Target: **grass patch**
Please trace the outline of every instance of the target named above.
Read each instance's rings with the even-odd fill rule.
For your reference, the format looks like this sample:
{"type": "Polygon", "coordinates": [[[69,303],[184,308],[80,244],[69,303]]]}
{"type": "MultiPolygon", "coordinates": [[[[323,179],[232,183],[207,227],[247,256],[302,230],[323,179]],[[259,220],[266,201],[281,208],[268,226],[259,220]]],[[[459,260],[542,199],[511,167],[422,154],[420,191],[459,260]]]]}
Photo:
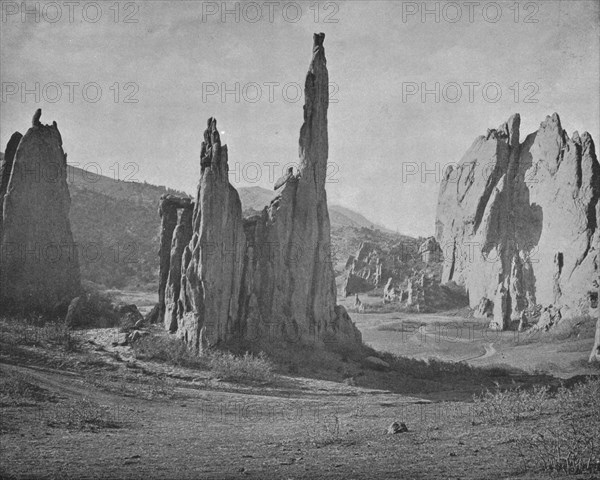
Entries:
{"type": "Polygon", "coordinates": [[[36,316],[30,315],[22,317],[4,317],[0,319],[0,344],[15,346],[29,346],[45,348],[53,348],[60,347],[65,351],[70,352],[74,352],[79,350],[81,342],[69,327],[63,322],[47,321],[41,316],[36,316]]]}
{"type": "Polygon", "coordinates": [[[515,455],[522,458],[526,465],[533,463],[541,471],[568,474],[589,474],[600,473],[600,440],[597,435],[600,430],[600,378],[589,378],[587,382],[581,382],[570,388],[563,386],[553,393],[548,387],[535,387],[530,390],[515,389],[506,391],[487,392],[475,397],[474,413],[484,424],[505,424],[511,426],[516,439],[514,443],[515,455]],[[542,416],[547,417],[542,422],[542,416]]]}
{"type": "Polygon", "coordinates": [[[42,417],[47,425],[54,428],[65,428],[69,430],[90,430],[94,431],[99,429],[116,428],[120,428],[124,426],[123,416],[119,416],[119,411],[108,406],[102,405],[94,401],[87,398],[82,398],[70,402],[64,405],[41,412],[42,417]]]}
{"type": "Polygon", "coordinates": [[[255,356],[248,352],[241,356],[237,356],[232,353],[215,350],[207,354],[208,365],[212,373],[219,379],[231,381],[242,381],[271,382],[274,377],[274,365],[268,358],[266,354],[262,352],[255,356]]]}
{"type": "Polygon", "coordinates": [[[201,355],[189,347],[181,340],[174,337],[161,335],[148,335],[133,344],[134,357],[140,360],[150,360],[193,369],[209,370],[215,378],[228,381],[241,382],[271,382],[274,377],[274,365],[265,353],[260,352],[255,355],[249,352],[237,355],[230,352],[213,349],[201,355]]]}
{"type": "Polygon", "coordinates": [[[188,368],[201,369],[206,368],[206,362],[200,357],[182,341],[172,336],[156,335],[147,335],[138,340],[132,345],[134,357],[140,360],[155,361],[188,368]]]}
{"type": "Polygon", "coordinates": [[[26,374],[18,373],[7,371],[0,378],[0,407],[15,406],[29,406],[40,402],[51,401],[55,400],[55,396],[47,390],[37,385],[32,377],[26,374]]]}
{"type": "Polygon", "coordinates": [[[527,345],[537,343],[547,344],[586,339],[593,339],[595,335],[596,323],[596,319],[588,315],[571,318],[563,319],[547,332],[543,331],[527,331],[520,333],[510,341],[523,345],[527,345]]]}

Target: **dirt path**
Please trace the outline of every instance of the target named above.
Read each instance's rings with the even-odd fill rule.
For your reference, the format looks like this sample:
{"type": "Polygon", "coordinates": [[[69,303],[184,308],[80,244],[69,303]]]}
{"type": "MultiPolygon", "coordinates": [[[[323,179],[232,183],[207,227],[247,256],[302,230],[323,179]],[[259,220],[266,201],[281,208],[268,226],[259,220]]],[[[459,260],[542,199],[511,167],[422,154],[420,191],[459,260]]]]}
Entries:
{"type": "Polygon", "coordinates": [[[495,348],[493,343],[488,343],[490,344],[483,345],[484,351],[484,352],[479,355],[462,359],[461,361],[469,361],[485,359],[490,357],[496,354],[497,352],[495,348]]]}

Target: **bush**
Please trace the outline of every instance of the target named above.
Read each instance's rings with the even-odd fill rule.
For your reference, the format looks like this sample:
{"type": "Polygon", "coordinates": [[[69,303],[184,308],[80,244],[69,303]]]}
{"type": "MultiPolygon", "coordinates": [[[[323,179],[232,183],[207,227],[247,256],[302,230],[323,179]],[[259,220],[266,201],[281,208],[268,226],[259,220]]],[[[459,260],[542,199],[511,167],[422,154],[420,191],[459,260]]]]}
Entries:
{"type": "Polygon", "coordinates": [[[30,376],[26,374],[8,371],[0,377],[0,406],[23,406],[39,402],[52,401],[56,398],[52,393],[45,389],[36,385],[36,381],[30,376]]]}
{"type": "Polygon", "coordinates": [[[101,405],[94,401],[87,398],[80,398],[59,407],[48,409],[42,413],[48,426],[58,428],[65,428],[69,430],[95,430],[105,428],[120,428],[125,425],[114,410],[108,406],[101,405]]]}
{"type": "Polygon", "coordinates": [[[486,423],[501,423],[514,424],[527,418],[536,418],[536,423],[532,426],[524,426],[521,431],[513,430],[518,435],[515,444],[516,454],[525,458],[527,462],[533,462],[540,470],[573,474],[600,473],[600,453],[598,433],[600,429],[600,378],[591,379],[585,383],[580,383],[569,389],[563,386],[552,396],[548,387],[537,387],[529,391],[519,390],[488,392],[475,398],[474,412],[486,423]],[[550,416],[548,421],[540,425],[542,411],[550,416]]]}
{"type": "Polygon", "coordinates": [[[208,354],[208,365],[217,378],[225,380],[240,381],[249,381],[268,382],[272,380],[274,376],[273,371],[274,367],[272,363],[262,351],[257,357],[247,352],[241,357],[228,352],[213,351],[208,354]]]}
{"type": "Polygon", "coordinates": [[[474,415],[485,423],[502,424],[518,421],[527,417],[538,416],[541,414],[543,408],[547,406],[549,399],[549,388],[546,386],[535,386],[531,391],[519,389],[519,388],[503,391],[499,389],[493,392],[488,390],[484,393],[474,397],[474,415]]]}
{"type": "Polygon", "coordinates": [[[182,341],[173,337],[159,336],[153,336],[149,335],[141,338],[132,345],[134,357],[141,360],[149,360],[167,363],[178,366],[192,368],[201,368],[205,366],[201,358],[182,341]]]}

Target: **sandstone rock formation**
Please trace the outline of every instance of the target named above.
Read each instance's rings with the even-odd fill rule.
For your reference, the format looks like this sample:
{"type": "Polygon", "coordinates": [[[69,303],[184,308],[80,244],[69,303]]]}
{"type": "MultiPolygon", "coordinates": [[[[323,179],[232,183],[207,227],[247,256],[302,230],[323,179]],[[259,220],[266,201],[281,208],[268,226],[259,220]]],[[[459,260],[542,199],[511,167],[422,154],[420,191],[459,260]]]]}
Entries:
{"type": "Polygon", "coordinates": [[[600,316],[597,321],[596,327],[595,338],[594,344],[589,358],[589,362],[600,362],[600,316]]]}
{"type": "Polygon", "coordinates": [[[7,153],[2,168],[2,184],[0,193],[3,198],[0,238],[1,255],[0,262],[0,305],[4,308],[28,309],[49,312],[59,303],[69,302],[79,294],[81,288],[77,249],[74,243],[69,220],[70,198],[67,182],[66,155],[62,148],[62,138],[55,122],[51,125],[42,125],[39,121],[41,109],[34,115],[32,126],[22,138],[17,134],[13,135],[7,147],[7,153]]]}
{"type": "Polygon", "coordinates": [[[300,164],[298,173],[289,172],[278,186],[278,194],[260,214],[243,220],[239,194],[229,183],[227,146],[221,144],[215,118],[209,119],[201,150],[201,176],[191,222],[191,240],[187,239],[188,232],[183,227],[178,234],[179,227],[189,223],[189,216],[181,214],[179,226],[175,227],[176,216],[162,203],[163,229],[160,252],[161,257],[159,302],[163,301],[167,314],[164,319],[166,326],[193,347],[201,350],[207,347],[236,338],[272,342],[308,342],[322,345],[341,342],[355,344],[361,342],[361,337],[344,308],[336,305],[336,291],[330,250],[330,228],[325,187],[328,152],[327,118],[328,100],[328,76],[323,45],[324,34],[315,34],[313,56],[305,85],[304,123],[301,129],[299,145],[300,164]],[[176,280],[181,258],[180,281],[176,280]]]}
{"type": "Polygon", "coordinates": [[[4,197],[7,191],[13,165],[15,155],[19,144],[22,138],[21,132],[15,132],[11,137],[6,148],[4,157],[0,165],[0,240],[2,237],[2,225],[4,197]]]}
{"type": "MultiPolygon", "coordinates": [[[[384,256],[381,248],[377,245],[371,242],[362,242],[356,254],[349,257],[346,263],[346,277],[343,288],[343,295],[348,296],[358,293],[365,293],[377,287],[381,286],[384,273],[384,258],[389,263],[387,256],[384,256]]],[[[385,274],[389,274],[389,270],[385,270],[385,274]]]]}
{"type": "Polygon", "coordinates": [[[346,273],[346,277],[343,284],[342,289],[343,295],[346,297],[360,293],[364,293],[374,289],[375,285],[368,280],[350,270],[346,273]]]}
{"type": "Polygon", "coordinates": [[[442,254],[441,248],[434,237],[429,237],[426,241],[421,244],[418,252],[421,257],[422,262],[428,265],[433,264],[439,263],[442,258],[441,254],[442,254]]]}
{"type": "MultiPolygon", "coordinates": [[[[177,295],[171,298],[170,306],[173,310],[173,303],[172,298],[178,299],[181,262],[181,255],[173,257],[174,266],[171,267],[173,241],[174,232],[179,223],[183,221],[187,223],[179,229],[177,239],[187,235],[187,243],[191,237],[191,219],[190,217],[193,206],[191,199],[167,194],[161,197],[159,204],[159,214],[161,218],[161,223],[159,255],[159,287],[158,292],[159,300],[157,306],[157,319],[152,319],[151,323],[155,321],[164,322],[165,318],[166,305],[165,296],[167,289],[167,285],[170,275],[172,284],[168,287],[172,297],[176,291],[177,295]],[[171,270],[177,270],[177,275],[171,275],[171,270]],[[186,214],[183,213],[179,214],[179,210],[183,210],[186,214]],[[185,230],[189,233],[184,234],[185,230]]],[[[172,318],[168,319],[169,330],[175,330],[171,326],[172,318]]],[[[182,242],[178,241],[179,249],[182,242]]]]}
{"type": "Polygon", "coordinates": [[[580,136],[576,131],[570,138],[563,129],[558,114],[547,117],[537,132],[531,134],[520,144],[520,118],[517,113],[497,129],[477,138],[455,169],[449,167],[444,175],[439,194],[436,224],[436,238],[442,247],[444,258],[443,282],[453,281],[465,288],[472,308],[487,301],[493,302],[492,328],[504,329],[520,319],[523,311],[533,310],[536,305],[555,306],[563,318],[589,311],[593,280],[598,277],[600,170],[591,136],[586,132],[580,136]]]}

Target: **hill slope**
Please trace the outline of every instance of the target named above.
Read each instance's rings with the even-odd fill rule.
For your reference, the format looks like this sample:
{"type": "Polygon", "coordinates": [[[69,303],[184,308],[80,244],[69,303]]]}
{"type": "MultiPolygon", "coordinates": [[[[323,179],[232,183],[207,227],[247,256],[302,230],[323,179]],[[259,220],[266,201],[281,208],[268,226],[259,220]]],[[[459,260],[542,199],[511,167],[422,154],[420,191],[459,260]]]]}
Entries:
{"type": "MultiPolygon", "coordinates": [[[[363,215],[348,208],[337,205],[330,205],[328,207],[331,226],[336,227],[375,228],[384,231],[390,232],[391,231],[367,219],[363,215]]],[[[243,187],[237,189],[239,193],[244,211],[251,212],[261,211],[266,205],[267,206],[276,194],[275,191],[270,190],[260,187],[243,187]]]]}
{"type": "MultiPolygon", "coordinates": [[[[135,288],[154,289],[157,281],[159,233],[160,223],[158,212],[158,201],[161,195],[169,193],[181,196],[190,196],[184,192],[146,183],[122,181],[69,166],[67,174],[71,200],[70,220],[75,241],[79,246],[82,279],[112,288],[135,288]]],[[[349,255],[354,254],[362,241],[387,242],[412,239],[401,236],[379,227],[360,214],[344,207],[333,205],[329,207],[331,222],[332,250],[337,274],[341,273],[349,255]]],[[[245,214],[262,210],[271,200],[276,192],[259,187],[238,188],[245,214]]]]}

